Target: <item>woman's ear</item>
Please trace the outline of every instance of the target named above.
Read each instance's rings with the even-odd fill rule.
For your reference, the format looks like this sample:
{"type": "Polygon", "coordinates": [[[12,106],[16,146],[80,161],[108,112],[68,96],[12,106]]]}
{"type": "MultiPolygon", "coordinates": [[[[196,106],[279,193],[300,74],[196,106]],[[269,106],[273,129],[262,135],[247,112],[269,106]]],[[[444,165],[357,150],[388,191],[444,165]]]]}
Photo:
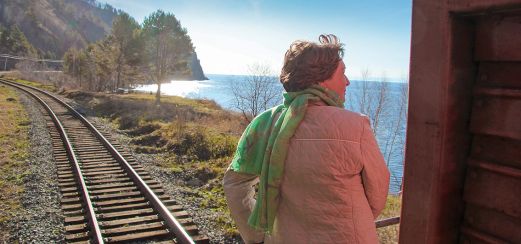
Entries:
{"type": "Polygon", "coordinates": [[[348,82],[346,77],[344,73],[344,67],[343,61],[340,61],[335,71],[331,77],[318,84],[335,92],[340,96],[345,96],[347,82],[348,82]]]}

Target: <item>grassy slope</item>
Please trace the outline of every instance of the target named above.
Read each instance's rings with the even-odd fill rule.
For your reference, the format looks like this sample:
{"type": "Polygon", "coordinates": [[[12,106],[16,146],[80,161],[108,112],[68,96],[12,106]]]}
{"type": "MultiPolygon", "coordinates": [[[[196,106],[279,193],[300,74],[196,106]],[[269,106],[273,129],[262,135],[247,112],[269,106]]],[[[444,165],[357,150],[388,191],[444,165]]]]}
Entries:
{"type": "MultiPolygon", "coordinates": [[[[183,162],[179,160],[178,155],[171,155],[164,158],[163,167],[169,168],[174,172],[188,172],[192,171],[196,174],[204,174],[211,175],[210,179],[204,187],[188,190],[192,192],[195,197],[204,199],[200,202],[200,207],[213,209],[217,212],[223,213],[216,221],[221,224],[227,234],[232,235],[238,234],[235,226],[229,215],[222,187],[220,183],[226,168],[231,160],[231,153],[225,156],[203,161],[192,158],[191,163],[183,162]]],[[[185,99],[180,97],[165,97],[161,100],[166,103],[173,103],[181,105],[193,106],[197,110],[215,114],[216,110],[220,110],[220,108],[215,108],[210,101],[185,99]],[[207,107],[209,104],[211,108],[207,107]]],[[[389,195],[384,211],[380,215],[379,219],[395,217],[400,215],[401,203],[401,196],[389,195]]],[[[381,243],[397,243],[398,237],[399,225],[390,226],[378,229],[378,236],[381,243]]],[[[177,128],[178,121],[174,120],[170,125],[164,125],[157,131],[163,131],[162,136],[166,138],[170,138],[175,137],[176,131],[193,129],[199,125],[195,123],[184,128],[177,128]]],[[[215,128],[219,121],[215,121],[212,123],[206,123],[202,125],[205,129],[207,133],[203,133],[205,138],[212,137],[224,137],[223,131],[215,128]],[[207,132],[212,130],[220,132],[220,136],[207,132]]],[[[128,99],[148,100],[150,101],[156,98],[152,95],[142,94],[131,94],[123,96],[128,99]]],[[[238,136],[233,136],[228,140],[233,141],[232,146],[236,143],[238,136]]],[[[236,117],[235,119],[239,120],[242,118],[236,117]]]]}
{"type": "Polygon", "coordinates": [[[16,82],[26,85],[32,86],[38,88],[49,91],[54,92],[56,91],[56,88],[54,86],[50,85],[45,85],[41,83],[30,81],[25,80],[21,79],[16,79],[16,82]]]}
{"type": "MultiPolygon", "coordinates": [[[[131,141],[136,152],[147,153],[162,153],[158,158],[158,164],[185,179],[186,182],[196,179],[201,184],[187,185],[184,190],[199,203],[199,207],[210,209],[218,213],[223,213],[216,220],[228,235],[237,235],[238,233],[227,208],[221,183],[224,172],[230,161],[239,137],[245,127],[239,115],[223,110],[214,101],[195,99],[190,99],[174,96],[161,96],[161,107],[154,106],[155,94],[109,94],[89,93],[78,91],[69,91],[64,94],[102,117],[107,118],[117,128],[131,137],[131,141]]],[[[401,196],[389,196],[387,204],[385,209],[379,218],[385,218],[399,216],[401,205],[401,196]]],[[[381,243],[397,243],[399,225],[379,229],[378,233],[381,243]]],[[[54,87],[28,81],[17,80],[22,83],[53,91],[54,87]]]]}
{"type": "Polygon", "coordinates": [[[28,171],[25,161],[28,157],[29,144],[28,135],[28,128],[29,122],[27,114],[23,107],[18,101],[18,96],[13,90],[3,85],[0,85],[0,242],[2,242],[2,236],[7,236],[7,230],[2,227],[21,207],[20,197],[24,190],[23,182],[24,178],[28,171]],[[8,102],[8,98],[15,99],[8,102]]]}
{"type": "Polygon", "coordinates": [[[159,153],[156,163],[178,177],[184,180],[185,184],[183,191],[198,207],[208,209],[220,214],[216,220],[220,227],[229,236],[238,234],[228,211],[221,182],[225,171],[228,166],[240,135],[245,127],[240,116],[229,111],[223,110],[214,101],[195,99],[190,99],[174,96],[162,96],[160,108],[154,104],[155,95],[147,94],[98,94],[75,91],[66,92],[66,96],[73,99],[97,114],[111,121],[116,128],[130,136],[134,151],[141,153],[159,153]]]}

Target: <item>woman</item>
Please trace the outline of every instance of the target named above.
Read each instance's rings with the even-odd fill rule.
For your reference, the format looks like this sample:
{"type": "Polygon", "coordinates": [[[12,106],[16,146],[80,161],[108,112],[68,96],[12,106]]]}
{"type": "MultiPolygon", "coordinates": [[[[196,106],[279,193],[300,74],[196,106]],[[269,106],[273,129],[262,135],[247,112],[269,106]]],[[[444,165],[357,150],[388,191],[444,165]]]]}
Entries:
{"type": "Polygon", "coordinates": [[[242,135],[234,158],[224,177],[224,189],[231,214],[245,243],[378,243],[374,221],[384,207],[389,185],[389,173],[375,139],[367,117],[344,109],[345,94],[349,81],[344,74],[343,49],[335,35],[321,35],[318,43],[299,41],[292,43],[286,54],[280,78],[285,90],[283,104],[262,113],[253,120],[242,135]],[[258,183],[258,191],[256,201],[254,187],[258,183]]]}

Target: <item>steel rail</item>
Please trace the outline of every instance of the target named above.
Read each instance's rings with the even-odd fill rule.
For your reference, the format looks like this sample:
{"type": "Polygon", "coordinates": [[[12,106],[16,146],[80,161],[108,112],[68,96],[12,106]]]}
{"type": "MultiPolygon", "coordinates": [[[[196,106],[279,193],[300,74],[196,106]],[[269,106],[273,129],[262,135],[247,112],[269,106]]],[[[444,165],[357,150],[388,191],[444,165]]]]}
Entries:
{"type": "Polygon", "coordinates": [[[61,138],[64,144],[69,159],[72,163],[72,167],[76,175],[76,179],[78,182],[81,189],[81,195],[86,206],[84,207],[87,209],[86,216],[90,225],[90,229],[92,233],[92,237],[95,243],[102,244],[104,242],[94,209],[87,188],[83,175],[80,169],[78,161],[68,137],[63,126],[59,120],[56,115],[45,101],[44,101],[34,93],[8,81],[0,79],[0,83],[6,84],[19,89],[27,93],[37,100],[46,109],[54,123],[61,138]]]}
{"type": "Polygon", "coordinates": [[[83,116],[69,105],[50,93],[40,89],[22,84],[18,84],[24,87],[30,88],[45,94],[53,99],[65,107],[84,123],[103,144],[121,165],[132,180],[150,203],[155,209],[168,227],[173,231],[176,237],[176,241],[183,244],[187,243],[190,244],[196,244],[184,229],[176,218],[172,215],[168,209],[151,189],[141,178],[133,168],[126,160],[98,130],[83,116]]]}
{"type": "MultiPolygon", "coordinates": [[[[61,105],[67,108],[76,117],[82,121],[91,132],[99,139],[112,155],[122,166],[132,180],[152,205],[169,228],[174,232],[176,239],[179,243],[195,243],[177,220],[155,194],[151,189],[141,178],[133,168],[102,134],[84,117],[75,110],[72,107],[55,96],[46,91],[33,87],[22,84],[16,84],[10,81],[0,79],[1,82],[17,87],[32,95],[34,97],[41,102],[49,113],[53,115],[53,121],[57,120],[57,127],[64,129],[54,113],[47,104],[33,93],[22,88],[20,86],[36,90],[50,97],[61,105]]],[[[375,221],[376,228],[380,228],[400,223],[400,217],[393,217],[375,221]]],[[[67,138],[67,153],[73,156],[77,166],[76,171],[80,174],[79,168],[76,157],[72,152],[72,148],[67,138]]],[[[86,189],[86,184],[81,177],[84,189],[86,189]]],[[[98,243],[103,243],[103,239],[99,239],[98,243]]],[[[89,200],[89,206],[92,210],[92,204],[90,204],[90,197],[89,200]]],[[[97,224],[96,227],[99,232],[99,227],[97,224]]],[[[65,130],[63,132],[66,138],[65,130]]],[[[61,135],[62,135],[61,130],[59,130],[61,135]]],[[[96,215],[93,215],[95,220],[96,215]]]]}
{"type": "Polygon", "coordinates": [[[400,217],[392,217],[390,218],[383,219],[376,221],[375,222],[376,228],[380,228],[385,227],[392,225],[399,224],[400,220],[400,217]]]}

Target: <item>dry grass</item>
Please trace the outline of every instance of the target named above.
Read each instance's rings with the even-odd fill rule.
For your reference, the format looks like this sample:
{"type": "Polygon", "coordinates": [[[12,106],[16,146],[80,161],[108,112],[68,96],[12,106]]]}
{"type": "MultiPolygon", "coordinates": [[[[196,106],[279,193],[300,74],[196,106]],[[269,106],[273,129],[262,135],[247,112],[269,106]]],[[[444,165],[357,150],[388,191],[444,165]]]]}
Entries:
{"type": "MultiPolygon", "coordinates": [[[[110,119],[122,130],[132,137],[131,141],[135,146],[136,152],[149,153],[167,152],[162,155],[161,166],[184,178],[186,182],[190,182],[185,189],[200,205],[199,207],[213,210],[221,215],[216,220],[227,235],[232,236],[238,235],[236,227],[230,216],[224,197],[221,180],[234,152],[237,141],[245,126],[242,119],[239,115],[223,110],[212,101],[188,99],[174,96],[163,96],[161,107],[156,107],[154,103],[155,99],[154,94],[126,94],[124,95],[77,92],[68,93],[70,97],[91,108],[95,112],[110,119]]],[[[401,198],[397,196],[389,196],[386,207],[380,218],[400,216],[401,198]]],[[[380,228],[378,234],[381,243],[397,243],[399,225],[380,228]]]]}
{"type": "Polygon", "coordinates": [[[57,88],[53,85],[52,85],[47,82],[38,82],[26,80],[21,78],[21,76],[18,71],[14,71],[4,76],[0,76],[1,77],[18,83],[35,87],[45,90],[53,92],[57,92],[57,88]]]}
{"type": "Polygon", "coordinates": [[[35,87],[52,92],[56,92],[57,90],[53,85],[45,84],[39,82],[35,82],[22,79],[16,79],[15,81],[22,84],[31,86],[35,87]]]}
{"type": "Polygon", "coordinates": [[[198,203],[200,208],[205,208],[219,213],[219,217],[215,220],[228,236],[239,235],[230,215],[225,200],[221,181],[225,170],[230,162],[239,138],[246,125],[238,114],[221,109],[214,101],[190,99],[174,96],[163,96],[159,108],[155,104],[155,96],[151,94],[111,94],[93,93],[78,91],[67,91],[66,96],[73,99],[92,112],[111,121],[116,128],[130,136],[135,151],[142,153],[162,153],[158,162],[160,166],[167,169],[185,182],[184,192],[189,192],[187,198],[193,198],[192,202],[198,203]]]}
{"type": "MultiPolygon", "coordinates": [[[[389,195],[386,204],[385,208],[379,217],[379,219],[391,218],[392,217],[400,216],[402,201],[401,195],[389,195]]],[[[385,227],[377,229],[378,236],[380,243],[398,243],[399,225],[393,225],[385,227]]]]}
{"type": "MultiPolygon", "coordinates": [[[[79,91],[66,91],[64,94],[92,112],[111,121],[120,130],[130,136],[136,151],[144,153],[164,153],[158,161],[160,165],[183,178],[187,184],[185,191],[199,203],[200,207],[210,209],[222,214],[216,220],[227,235],[234,236],[239,235],[231,217],[224,198],[221,180],[234,152],[237,141],[246,125],[238,114],[221,109],[214,101],[184,98],[175,96],[161,96],[161,106],[155,106],[155,96],[151,94],[114,94],[94,93],[79,91]]],[[[401,196],[389,196],[386,207],[379,218],[399,217],[401,205],[401,196]]],[[[381,243],[397,243],[399,226],[395,225],[378,229],[378,236],[381,243]]],[[[22,81],[26,84],[42,87],[41,84],[22,81]]]]}
{"type": "MultiPolygon", "coordinates": [[[[240,135],[245,127],[239,115],[221,108],[213,101],[194,99],[190,99],[174,96],[163,96],[160,107],[155,104],[154,95],[144,94],[108,94],[77,91],[68,91],[64,94],[79,103],[85,108],[98,116],[106,118],[113,122],[122,131],[133,137],[133,142],[144,151],[175,151],[179,149],[185,153],[184,144],[194,142],[194,146],[201,146],[202,142],[209,147],[213,145],[224,146],[231,143],[235,146],[236,140],[240,135]]],[[[220,155],[227,155],[227,153],[217,153],[218,148],[199,147],[203,150],[208,149],[218,154],[205,159],[214,158],[220,155]]],[[[192,154],[199,154],[203,153],[196,150],[192,154]]]]}
{"type": "Polygon", "coordinates": [[[239,129],[245,128],[240,119],[236,119],[237,115],[229,111],[224,110],[213,101],[209,100],[195,99],[189,99],[176,96],[162,96],[161,102],[161,106],[156,106],[154,95],[146,94],[109,94],[78,91],[73,90],[63,93],[68,97],[73,99],[84,107],[102,117],[107,117],[114,121],[120,126],[119,129],[127,130],[150,123],[169,123],[179,121],[185,123],[195,122],[199,125],[206,126],[227,133],[231,133],[240,134],[239,129]]]}
{"type": "Polygon", "coordinates": [[[19,103],[17,94],[12,90],[3,85],[0,85],[0,242],[6,241],[1,236],[8,236],[7,231],[3,226],[15,214],[22,208],[20,201],[20,197],[24,190],[24,177],[27,175],[28,171],[25,161],[28,157],[29,142],[28,137],[28,128],[29,122],[27,114],[23,106],[19,103]]]}
{"type": "MultiPolygon", "coordinates": [[[[196,111],[200,112],[213,113],[211,112],[221,111],[222,109],[216,102],[212,100],[198,99],[191,99],[185,98],[178,96],[171,96],[161,95],[161,104],[175,104],[179,106],[189,106],[195,109],[196,111]]],[[[141,93],[132,93],[130,94],[115,95],[121,98],[133,100],[138,100],[150,102],[155,102],[155,94],[141,93]]]]}

